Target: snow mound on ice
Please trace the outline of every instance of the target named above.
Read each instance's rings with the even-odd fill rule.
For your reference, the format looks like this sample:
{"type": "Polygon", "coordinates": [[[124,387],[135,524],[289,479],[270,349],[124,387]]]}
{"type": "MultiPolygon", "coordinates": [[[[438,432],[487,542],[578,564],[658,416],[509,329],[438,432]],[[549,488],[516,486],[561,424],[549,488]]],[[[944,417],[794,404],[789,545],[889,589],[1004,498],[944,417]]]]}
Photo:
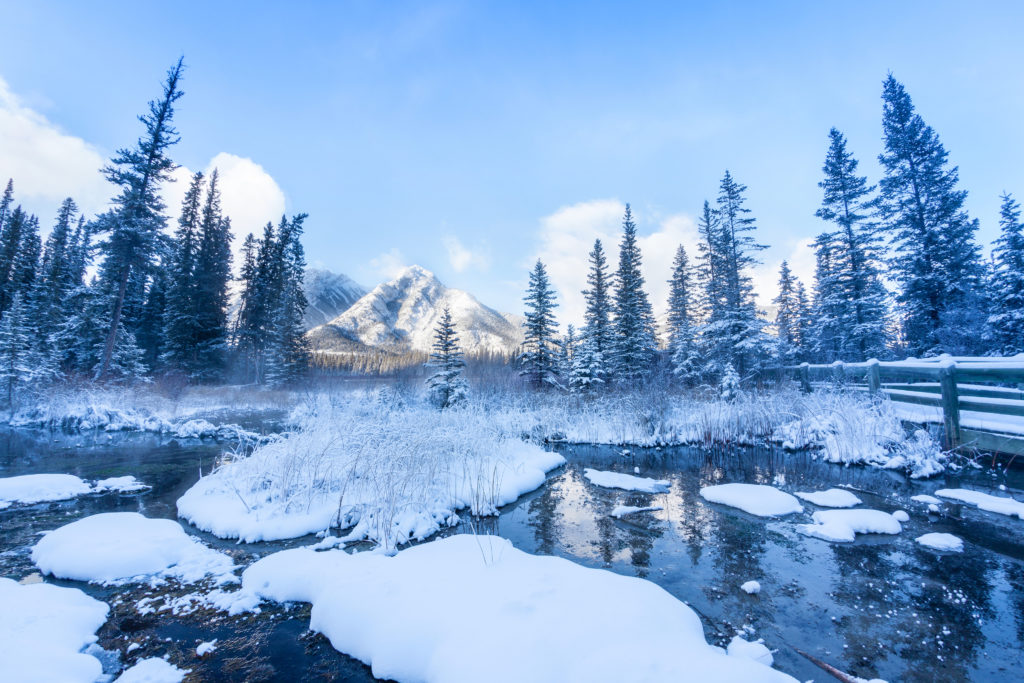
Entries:
{"type": "Polygon", "coordinates": [[[71,683],[94,683],[102,674],[102,666],[98,659],[83,653],[83,649],[97,640],[95,633],[106,621],[108,606],[77,589],[56,586],[44,583],[21,585],[10,579],[0,577],[0,612],[4,616],[0,620],[0,680],[24,683],[49,683],[56,681],[71,683]]]}
{"type": "Polygon", "coordinates": [[[115,683],[180,683],[190,670],[182,670],[162,659],[154,657],[141,660],[125,671],[116,679],[115,683]]]}
{"type": "Polygon", "coordinates": [[[1016,516],[1024,521],[1024,503],[1008,497],[996,496],[977,491],[966,489],[941,489],[935,492],[936,496],[960,501],[977,507],[982,510],[1010,516],[1016,516]]]}
{"type": "Polygon", "coordinates": [[[743,583],[740,587],[744,592],[751,595],[760,593],[761,589],[760,582],[753,580],[743,583]]]}
{"type": "Polygon", "coordinates": [[[316,552],[305,548],[278,552],[251,565],[243,575],[243,587],[271,600],[312,602],[310,629],[323,633],[336,649],[369,664],[376,678],[423,682],[643,680],[679,680],[767,682],[795,680],[748,658],[732,657],[705,642],[702,624],[694,611],[652,582],[580,566],[563,558],[530,555],[514,548],[508,540],[490,536],[458,535],[408,548],[391,557],[378,553],[316,552]]]}
{"type": "Polygon", "coordinates": [[[903,523],[908,522],[910,518],[908,513],[903,510],[897,510],[892,513],[892,515],[898,522],[903,523]]]}
{"type": "Polygon", "coordinates": [[[796,496],[801,499],[812,503],[817,506],[835,508],[850,508],[862,503],[861,499],[846,489],[833,488],[825,491],[807,492],[795,492],[796,496]]]}
{"type": "Polygon", "coordinates": [[[583,475],[594,485],[602,487],[649,493],[659,493],[668,491],[670,483],[666,480],[658,480],[609,471],[603,471],[590,468],[586,468],[583,475]]]}
{"type": "Polygon", "coordinates": [[[899,534],[902,530],[900,523],[893,515],[882,511],[870,509],[858,509],[854,510],[829,510],[815,512],[812,516],[813,524],[798,525],[796,530],[806,535],[834,542],[851,542],[855,540],[855,535],[872,533],[881,534],[899,534]]]}
{"type": "Polygon", "coordinates": [[[802,512],[803,508],[795,497],[771,486],[737,483],[731,483],[700,488],[700,495],[710,502],[737,508],[754,515],[764,517],[770,517],[802,512]]]}
{"type": "Polygon", "coordinates": [[[661,506],[652,506],[640,507],[624,505],[618,505],[610,513],[612,517],[620,519],[624,516],[642,512],[659,511],[663,509],[661,506]]]}
{"type": "Polygon", "coordinates": [[[76,521],[45,534],[32,550],[32,559],[42,572],[61,578],[107,584],[116,584],[146,577],[155,578],[174,577],[185,582],[193,582],[212,574],[219,583],[237,581],[233,574],[234,563],[228,556],[207,547],[187,534],[177,522],[164,519],[151,519],[134,512],[99,513],[76,521]]]}
{"type": "Polygon", "coordinates": [[[112,491],[122,493],[128,493],[135,492],[151,488],[150,486],[139,481],[134,476],[128,475],[127,476],[115,477],[98,480],[93,489],[98,492],[112,491]]]}
{"type": "Polygon", "coordinates": [[[939,499],[933,496],[924,494],[911,496],[911,500],[920,503],[937,505],[941,503],[939,499]]]}
{"type": "Polygon", "coordinates": [[[67,474],[31,474],[4,478],[0,478],[0,509],[14,503],[29,504],[70,499],[90,492],[91,489],[87,483],[78,477],[67,474]]]}
{"type": "Polygon", "coordinates": [[[774,659],[770,650],[763,644],[763,640],[753,641],[747,641],[739,636],[735,636],[731,641],[727,647],[727,652],[729,656],[742,658],[758,662],[769,667],[773,664],[774,659]]]}
{"type": "Polygon", "coordinates": [[[934,549],[944,551],[963,552],[963,543],[962,539],[952,534],[946,533],[927,533],[915,539],[918,544],[934,549]]]}

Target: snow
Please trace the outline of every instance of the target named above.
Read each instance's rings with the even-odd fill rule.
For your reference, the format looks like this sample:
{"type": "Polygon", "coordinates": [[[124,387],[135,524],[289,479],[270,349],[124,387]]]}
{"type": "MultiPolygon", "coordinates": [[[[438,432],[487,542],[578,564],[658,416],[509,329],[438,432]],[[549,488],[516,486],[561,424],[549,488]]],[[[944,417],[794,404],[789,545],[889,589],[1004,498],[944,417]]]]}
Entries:
{"type": "Polygon", "coordinates": [[[312,602],[310,629],[324,634],[335,648],[371,666],[374,677],[406,681],[455,683],[489,681],[681,680],[767,682],[796,680],[761,663],[733,655],[706,643],[700,618],[690,608],[650,581],[583,567],[559,557],[530,555],[514,548],[508,540],[490,536],[457,535],[408,548],[391,557],[378,553],[316,552],[305,548],[281,551],[258,561],[243,573],[243,587],[276,602],[312,602]]]}
{"type": "Polygon", "coordinates": [[[963,552],[963,543],[962,539],[952,534],[946,533],[927,533],[915,539],[917,543],[930,548],[943,551],[963,552]]]}
{"type": "Polygon", "coordinates": [[[210,574],[220,583],[237,580],[233,577],[234,563],[228,556],[208,548],[185,533],[180,524],[172,520],[147,518],[135,512],[112,512],[89,516],[48,532],[32,549],[32,559],[43,573],[63,578],[107,584],[117,584],[147,577],[153,578],[174,577],[184,582],[194,582],[210,574]]]}
{"type": "Polygon", "coordinates": [[[813,524],[798,525],[796,530],[806,535],[834,542],[853,542],[856,534],[898,534],[903,530],[900,522],[892,515],[879,510],[867,509],[857,509],[855,510],[829,510],[815,512],[812,516],[813,524]]]}
{"type": "Polygon", "coordinates": [[[90,492],[91,488],[87,483],[78,477],[67,474],[31,474],[4,478],[0,478],[0,507],[6,507],[12,503],[31,504],[70,499],[90,492]]]}
{"type": "Polygon", "coordinates": [[[932,504],[936,505],[942,503],[939,499],[933,496],[924,494],[921,494],[910,497],[912,501],[918,502],[926,504],[932,504]]]}
{"type": "Polygon", "coordinates": [[[610,513],[612,517],[619,518],[636,513],[662,510],[663,508],[659,506],[652,506],[640,507],[624,505],[617,505],[610,513]]]}
{"type": "Polygon", "coordinates": [[[95,633],[107,619],[108,606],[75,588],[67,588],[44,583],[21,585],[10,579],[0,577],[0,680],[23,683],[94,683],[102,674],[101,661],[81,651],[97,641],[95,633]]]}
{"type": "Polygon", "coordinates": [[[801,499],[812,503],[817,506],[835,508],[850,508],[862,503],[860,499],[848,490],[836,488],[833,488],[825,491],[807,492],[795,492],[796,496],[801,499]]]}
{"type": "Polygon", "coordinates": [[[770,667],[773,663],[774,659],[770,650],[764,645],[762,640],[752,642],[745,640],[739,636],[734,636],[727,647],[727,655],[754,661],[770,667]]]}
{"type": "Polygon", "coordinates": [[[129,475],[127,476],[115,477],[99,480],[95,483],[94,490],[98,492],[111,491],[122,493],[126,493],[135,492],[151,488],[150,486],[139,481],[133,476],[129,475]]]}
{"type": "Polygon", "coordinates": [[[910,518],[908,512],[901,510],[897,510],[892,513],[893,518],[899,522],[904,523],[908,522],[910,518]]]}
{"type": "Polygon", "coordinates": [[[206,641],[199,644],[196,649],[196,656],[202,657],[209,653],[214,651],[216,648],[217,639],[215,639],[210,641],[206,641]]]}
{"type": "Polygon", "coordinates": [[[116,679],[115,683],[180,683],[190,670],[182,670],[162,659],[153,657],[139,661],[133,666],[125,671],[116,679]]]}
{"type": "Polygon", "coordinates": [[[177,501],[178,514],[199,528],[223,538],[237,538],[247,542],[292,538],[337,527],[351,529],[343,541],[371,540],[393,550],[399,544],[426,538],[459,520],[455,511],[468,508],[474,515],[494,515],[499,507],[542,485],[547,472],[565,463],[564,457],[509,435],[480,412],[468,410],[439,410],[422,405],[406,406],[400,400],[378,396],[372,402],[350,398],[314,407],[295,431],[261,445],[250,456],[225,463],[210,475],[201,479],[177,501]]]}
{"type": "Polygon", "coordinates": [[[648,493],[662,493],[668,490],[670,483],[666,480],[658,480],[621,473],[585,468],[584,475],[593,485],[609,488],[648,493]]]}
{"type": "Polygon", "coordinates": [[[955,500],[975,506],[982,510],[1010,516],[1015,516],[1024,521],[1024,503],[1008,497],[996,496],[977,491],[966,489],[941,489],[935,492],[936,496],[955,500]]]}
{"type": "Polygon", "coordinates": [[[304,291],[308,303],[303,322],[306,330],[328,322],[347,310],[350,306],[367,293],[367,289],[343,274],[337,274],[323,269],[307,268],[304,274],[304,291]]]}
{"type": "Polygon", "coordinates": [[[743,583],[739,588],[746,593],[751,595],[760,593],[761,589],[760,582],[753,580],[743,583]]]}
{"type": "Polygon", "coordinates": [[[700,488],[700,495],[709,502],[721,504],[740,509],[751,514],[763,517],[773,517],[802,512],[803,508],[794,496],[770,486],[738,483],[731,483],[700,488]]]}

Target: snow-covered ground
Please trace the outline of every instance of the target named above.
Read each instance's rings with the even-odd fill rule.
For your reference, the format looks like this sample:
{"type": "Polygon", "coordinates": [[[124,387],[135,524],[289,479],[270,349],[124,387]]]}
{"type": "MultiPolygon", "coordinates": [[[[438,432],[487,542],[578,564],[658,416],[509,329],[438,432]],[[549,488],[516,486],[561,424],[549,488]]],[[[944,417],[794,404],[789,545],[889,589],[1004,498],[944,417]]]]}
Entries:
{"type": "Polygon", "coordinates": [[[856,534],[899,534],[903,528],[895,516],[880,510],[866,509],[855,509],[853,510],[829,510],[815,512],[812,516],[813,524],[803,524],[797,526],[798,531],[806,535],[833,542],[854,542],[856,534]]]}
{"type": "Polygon", "coordinates": [[[290,538],[334,528],[351,529],[343,541],[372,540],[390,548],[414,540],[423,539],[458,521],[457,510],[467,508],[475,515],[496,515],[497,508],[542,485],[547,472],[565,463],[564,457],[527,442],[491,423],[483,412],[467,410],[438,411],[423,404],[406,405],[390,398],[352,396],[321,402],[303,416],[296,431],[258,447],[250,456],[227,462],[198,482],[177,501],[179,515],[200,528],[221,537],[252,541],[290,538]]]}
{"type": "Polygon", "coordinates": [[[210,575],[222,583],[236,581],[234,563],[228,556],[207,547],[186,533],[176,521],[162,519],[151,519],[134,512],[113,512],[93,515],[68,524],[45,534],[32,550],[32,558],[42,573],[62,578],[108,584],[144,579],[155,580],[172,576],[184,582],[194,582],[210,575]]]}
{"type": "Polygon", "coordinates": [[[180,683],[190,671],[180,669],[166,661],[157,657],[152,657],[139,661],[125,671],[116,679],[115,683],[180,683]]]}
{"type": "Polygon", "coordinates": [[[108,606],[76,588],[61,587],[43,583],[21,585],[10,579],[0,577],[0,681],[23,683],[92,683],[102,676],[101,661],[81,651],[97,640],[95,633],[107,619],[108,606]]]}
{"type": "Polygon", "coordinates": [[[667,491],[670,483],[666,480],[657,480],[620,473],[587,468],[584,472],[585,478],[594,485],[609,488],[615,488],[630,491],[649,493],[657,493],[667,491]]]}
{"type": "Polygon", "coordinates": [[[795,492],[795,495],[799,498],[821,507],[838,508],[851,508],[862,503],[861,499],[851,492],[845,489],[833,488],[824,491],[806,492],[795,492]]]}
{"type": "Polygon", "coordinates": [[[934,532],[925,534],[916,538],[915,541],[923,546],[937,550],[955,552],[963,552],[963,543],[962,539],[952,534],[934,532]]]}
{"type": "Polygon", "coordinates": [[[307,549],[284,550],[258,561],[243,573],[243,587],[273,601],[312,603],[310,629],[323,633],[336,649],[369,664],[375,677],[418,682],[657,680],[743,681],[750,683],[796,680],[767,666],[762,651],[752,660],[749,647],[726,651],[708,644],[697,613],[652,582],[585,567],[561,558],[530,555],[514,548],[509,541],[497,537],[459,535],[408,548],[391,557],[373,553],[317,552],[307,549]]]}
{"type": "Polygon", "coordinates": [[[935,492],[935,496],[973,505],[982,510],[1015,517],[1024,520],[1024,502],[1018,501],[1012,498],[988,494],[983,492],[966,489],[940,489],[935,492]]]}
{"type": "Polygon", "coordinates": [[[803,508],[795,497],[774,487],[762,485],[739,483],[731,483],[700,488],[700,495],[709,502],[721,504],[740,509],[750,514],[765,517],[773,517],[802,512],[803,508]]]}
{"type": "Polygon", "coordinates": [[[15,504],[26,505],[71,499],[85,494],[110,492],[125,493],[139,492],[150,487],[131,476],[126,476],[103,479],[90,486],[87,482],[76,476],[67,474],[32,474],[4,478],[0,478],[0,510],[15,504]]]}

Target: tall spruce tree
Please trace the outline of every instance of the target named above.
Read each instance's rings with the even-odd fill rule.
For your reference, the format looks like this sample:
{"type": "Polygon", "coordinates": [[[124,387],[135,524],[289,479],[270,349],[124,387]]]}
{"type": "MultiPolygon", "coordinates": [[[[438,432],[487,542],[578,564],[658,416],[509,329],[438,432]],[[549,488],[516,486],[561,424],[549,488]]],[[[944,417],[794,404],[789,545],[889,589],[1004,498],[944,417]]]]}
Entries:
{"type": "Polygon", "coordinates": [[[264,376],[268,384],[279,386],[295,381],[305,373],[309,364],[309,351],[303,321],[308,303],[304,292],[303,279],[306,265],[301,239],[306,214],[297,214],[289,221],[283,216],[277,232],[278,238],[270,253],[271,262],[268,267],[270,291],[268,314],[268,335],[266,343],[264,376]]]}
{"type": "Polygon", "coordinates": [[[995,241],[992,255],[993,259],[991,310],[989,319],[998,351],[1006,355],[1024,352],[1024,225],[1021,220],[1021,205],[1005,192],[1001,197],[1000,224],[1000,235],[995,241]]]}
{"type": "MultiPolygon", "coordinates": [[[[222,378],[225,369],[228,340],[228,288],[231,276],[231,240],[230,219],[221,215],[220,194],[218,183],[218,173],[215,168],[211,174],[201,218],[195,269],[195,313],[197,332],[197,362],[196,375],[202,379],[215,380],[222,378]]],[[[301,231],[301,219],[292,229],[301,231]]]]}
{"type": "Polygon", "coordinates": [[[879,195],[881,214],[894,242],[895,254],[891,262],[891,272],[899,287],[898,301],[902,308],[904,337],[910,353],[919,354],[976,352],[982,335],[977,332],[984,323],[979,285],[982,272],[978,247],[974,238],[978,225],[977,220],[970,218],[963,205],[968,192],[958,189],[958,167],[948,165],[948,155],[937,135],[916,112],[909,95],[890,73],[883,86],[883,124],[885,148],[878,158],[884,170],[879,195]]]}
{"type": "Polygon", "coordinates": [[[800,318],[800,303],[798,299],[798,293],[799,281],[793,275],[787,261],[783,260],[779,273],[779,293],[773,300],[776,310],[774,325],[778,342],[776,355],[782,363],[791,363],[803,357],[800,318]]]}
{"type": "Polygon", "coordinates": [[[840,285],[836,240],[834,232],[823,232],[818,236],[813,244],[815,251],[815,280],[813,292],[812,315],[814,323],[814,331],[810,346],[812,355],[817,361],[828,362],[840,360],[847,330],[844,325],[843,312],[846,304],[840,285]]]}
{"type": "Polygon", "coordinates": [[[596,239],[589,255],[590,268],[587,277],[588,288],[583,291],[586,306],[582,338],[590,341],[590,363],[586,370],[603,380],[608,376],[607,360],[611,355],[614,339],[611,318],[612,309],[611,292],[611,277],[608,271],[607,259],[600,239],[596,239]]]}
{"type": "Polygon", "coordinates": [[[555,303],[555,293],[551,288],[546,269],[539,258],[529,276],[529,284],[524,301],[526,305],[525,318],[523,325],[524,339],[520,358],[521,374],[536,388],[557,385],[557,366],[556,362],[557,336],[557,325],[554,314],[555,303]]]}
{"type": "Polygon", "coordinates": [[[170,179],[176,165],[167,155],[168,149],[179,141],[172,123],[175,103],[183,94],[179,86],[184,63],[180,60],[168,71],[161,98],[149,103],[149,112],[139,117],[146,131],[134,147],[121,149],[103,171],[108,180],[120,189],[111,209],[98,219],[99,229],[107,235],[102,247],[104,258],[100,273],[100,285],[110,307],[104,344],[96,373],[98,379],[109,376],[115,354],[126,362],[119,363],[123,369],[142,367],[132,359],[138,355],[129,348],[134,336],[124,323],[125,311],[134,307],[141,312],[147,277],[157,257],[166,221],[164,214],[165,207],[159,191],[162,184],[170,179]]]}
{"type": "Polygon", "coordinates": [[[668,304],[667,327],[667,345],[670,355],[673,373],[686,383],[695,380],[699,371],[699,359],[696,341],[696,327],[694,322],[693,289],[693,281],[690,264],[684,247],[679,244],[673,261],[668,304]]]}
{"type": "Polygon", "coordinates": [[[426,366],[434,371],[426,381],[433,401],[441,409],[452,407],[465,401],[468,395],[468,385],[463,374],[465,362],[449,307],[445,306],[434,332],[434,340],[430,356],[426,366]]]}
{"type": "Polygon", "coordinates": [[[619,247],[619,264],[615,276],[615,284],[612,359],[613,376],[616,381],[624,385],[634,385],[650,372],[656,349],[655,329],[653,311],[644,287],[644,279],[641,273],[642,259],[637,240],[636,227],[629,204],[626,204],[623,220],[623,234],[619,247]]]}
{"type": "Polygon", "coordinates": [[[871,196],[874,188],[867,185],[866,177],[857,175],[858,162],[847,150],[845,137],[833,127],[829,132],[830,144],[823,167],[824,179],[818,184],[823,190],[822,207],[815,213],[818,217],[836,224],[834,247],[831,252],[831,266],[834,272],[838,324],[842,331],[839,354],[858,361],[882,355],[886,347],[887,293],[882,283],[878,263],[880,248],[879,227],[871,218],[873,203],[871,196]]]}
{"type": "Polygon", "coordinates": [[[165,323],[165,342],[162,361],[170,368],[178,370],[193,377],[199,369],[198,345],[200,332],[197,311],[196,265],[199,245],[202,197],[205,179],[202,172],[197,172],[193,176],[188,189],[184,196],[167,267],[167,280],[165,323]]]}

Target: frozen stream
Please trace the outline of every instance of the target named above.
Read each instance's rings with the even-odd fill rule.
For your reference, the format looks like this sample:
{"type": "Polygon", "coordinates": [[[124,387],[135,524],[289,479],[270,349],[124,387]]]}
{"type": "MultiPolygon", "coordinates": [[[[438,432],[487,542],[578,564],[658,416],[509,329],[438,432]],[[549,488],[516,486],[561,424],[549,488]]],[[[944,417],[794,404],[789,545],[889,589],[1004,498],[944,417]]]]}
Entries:
{"type": "MultiPolygon", "coordinates": [[[[910,497],[945,487],[973,487],[1022,498],[1024,478],[1019,470],[998,478],[983,470],[918,482],[878,469],[848,468],[820,463],[806,454],[748,450],[714,453],[691,449],[635,449],[627,456],[619,448],[564,446],[568,465],[551,473],[545,486],[503,509],[501,517],[465,522],[449,533],[489,532],[504,536],[525,552],[561,555],[583,564],[650,579],[701,613],[709,641],[723,645],[742,629],[747,639],[762,638],[776,652],[776,667],[800,679],[829,680],[828,675],[794,651],[797,647],[853,675],[897,681],[969,680],[1016,681],[1024,661],[1024,521],[945,501],[936,515],[910,497]],[[795,524],[808,522],[816,507],[805,502],[804,512],[773,521],[701,499],[700,486],[731,482],[773,484],[793,493],[848,485],[868,507],[886,511],[905,510],[911,515],[898,536],[859,536],[855,543],[835,544],[797,534],[795,524]],[[595,486],[582,474],[587,467],[670,481],[667,493],[635,493],[595,486]],[[951,532],[965,541],[963,554],[940,553],[920,547],[913,539],[928,532],[951,532]],[[610,513],[619,505],[663,508],[614,518],[610,513]],[[754,579],[762,591],[748,596],[739,586],[754,579]]],[[[172,441],[144,434],[67,436],[28,431],[0,433],[0,477],[46,472],[73,474],[88,480],[132,474],[153,488],[140,493],[91,495],[68,501],[0,510],[0,575],[18,580],[35,574],[28,552],[40,532],[104,510],[137,511],[149,517],[176,518],[175,500],[209,469],[224,446],[210,442],[172,441]]],[[[260,615],[235,617],[203,610],[188,615],[138,614],[134,603],[155,593],[145,585],[110,588],[63,581],[111,604],[111,617],[99,633],[102,647],[123,653],[131,642],[142,645],[132,656],[169,656],[200,679],[262,680],[314,678],[372,680],[367,667],[334,651],[323,637],[307,633],[308,607],[266,608],[260,615]],[[196,644],[217,638],[217,650],[200,661],[195,654],[196,644]]],[[[280,543],[236,544],[189,530],[245,565],[270,552],[315,542],[311,537],[280,543]]]]}

